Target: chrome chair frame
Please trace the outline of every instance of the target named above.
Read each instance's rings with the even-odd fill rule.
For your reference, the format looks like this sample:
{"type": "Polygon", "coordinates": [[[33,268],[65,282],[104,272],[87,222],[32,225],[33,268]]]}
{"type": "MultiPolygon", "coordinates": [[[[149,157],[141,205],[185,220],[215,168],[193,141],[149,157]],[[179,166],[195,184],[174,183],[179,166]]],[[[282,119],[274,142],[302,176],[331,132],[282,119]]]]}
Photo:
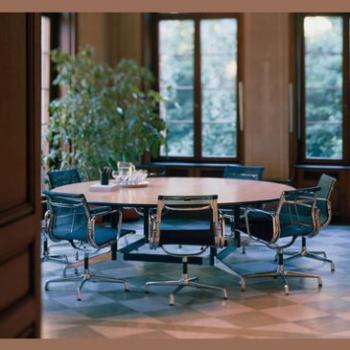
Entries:
{"type": "Polygon", "coordinates": [[[313,236],[317,234],[320,228],[319,217],[319,211],[316,205],[316,193],[319,188],[310,188],[293,191],[289,191],[283,192],[280,198],[278,206],[275,212],[268,211],[259,209],[247,208],[244,215],[245,219],[247,233],[251,240],[252,240],[262,243],[268,247],[277,250],[278,263],[276,270],[272,271],[247,274],[241,275],[241,292],[246,290],[246,279],[265,278],[269,277],[282,279],[284,286],[284,291],[287,296],[289,293],[289,287],[287,278],[292,277],[317,279],[319,287],[322,287],[322,280],[320,276],[313,274],[296,271],[286,271],[284,263],[284,249],[290,247],[299,236],[290,236],[290,241],[280,246],[277,242],[281,237],[281,224],[280,217],[282,209],[285,205],[289,205],[293,207],[297,215],[297,219],[294,223],[302,226],[306,226],[310,228],[311,232],[308,236],[313,236]],[[251,233],[250,227],[249,214],[251,213],[260,213],[266,215],[271,219],[273,230],[273,235],[270,243],[264,240],[256,237],[251,233]],[[298,208],[309,208],[312,221],[312,226],[298,220],[298,208]],[[305,191],[305,193],[314,193],[310,196],[302,196],[295,200],[287,200],[287,194],[297,191],[305,191]]]}
{"type": "MultiPolygon", "coordinates": [[[[48,179],[50,188],[52,189],[59,186],[74,183],[81,182],[81,178],[78,169],[74,168],[58,170],[49,171],[47,174],[48,179]],[[69,180],[65,180],[61,183],[58,179],[55,178],[56,175],[63,175],[65,172],[70,173],[69,180]]],[[[45,232],[45,228],[42,231],[42,236],[43,240],[42,245],[42,251],[41,262],[45,262],[50,261],[62,264],[65,264],[64,275],[70,264],[68,258],[66,254],[50,254],[49,240],[48,236],[45,232]]],[[[79,259],[79,254],[77,251],[75,255],[75,260],[78,261],[79,259]]],[[[75,269],[75,273],[78,274],[77,269],[75,269]]]]}
{"type": "MultiPolygon", "coordinates": [[[[66,169],[49,171],[47,174],[51,190],[57,187],[74,183],[79,183],[82,179],[78,169],[76,168],[70,168],[66,169]]],[[[69,269],[74,268],[75,274],[78,274],[78,270],[77,267],[74,267],[80,260],[78,249],[75,254],[75,262],[69,262],[67,255],[51,255],[47,235],[45,234],[45,230],[43,230],[43,245],[41,262],[50,261],[60,263],[65,265],[63,272],[63,276],[66,277],[67,271],[69,269]]],[[[134,234],[137,232],[134,230],[125,230],[121,229],[123,237],[125,237],[129,234],[134,234]]],[[[94,212],[94,209],[99,210],[98,206],[89,209],[94,212]]]]}
{"type": "MultiPolygon", "coordinates": [[[[325,251],[309,251],[306,244],[307,242],[306,237],[301,237],[301,247],[300,251],[286,251],[285,254],[292,255],[284,260],[289,261],[296,258],[304,257],[324,262],[329,263],[331,267],[331,272],[335,272],[335,265],[333,260],[329,259],[325,251]]],[[[325,202],[327,207],[327,217],[326,221],[320,224],[320,229],[327,227],[330,222],[332,217],[332,213],[330,197],[335,185],[336,180],[334,179],[330,187],[326,198],[316,197],[316,203],[325,202]]],[[[323,176],[329,176],[327,175],[322,175],[320,179],[321,180],[323,176]]],[[[320,185],[320,180],[318,185],[320,185]]]]}
{"type": "MultiPolygon", "coordinates": [[[[41,232],[42,242],[42,250],[41,259],[40,257],[41,262],[52,261],[58,263],[65,264],[65,265],[69,264],[68,258],[66,254],[51,254],[48,242],[49,238],[46,232],[45,227],[45,220],[42,220],[41,232]]],[[[40,204],[46,204],[47,202],[46,200],[42,200],[40,204]]]]}
{"type": "Polygon", "coordinates": [[[210,195],[206,196],[158,196],[158,202],[157,209],[149,214],[149,230],[150,234],[149,239],[150,247],[154,249],[160,247],[167,254],[174,257],[182,258],[182,276],[178,280],[156,281],[150,281],[145,283],[145,293],[149,293],[149,287],[154,286],[159,286],[163,285],[176,287],[169,296],[169,305],[172,306],[175,304],[175,295],[185,287],[193,287],[199,289],[204,289],[222,292],[224,300],[228,298],[226,289],[211,285],[197,282],[198,277],[190,277],[188,270],[188,257],[199,255],[207,250],[210,246],[201,246],[198,252],[190,253],[176,253],[169,250],[160,243],[161,232],[160,227],[164,210],[175,211],[186,211],[191,212],[212,209],[212,228],[214,232],[215,247],[223,247],[225,242],[224,232],[225,228],[223,216],[218,213],[217,195],[210,195]],[[178,205],[186,205],[186,208],[179,208],[178,205]]]}
{"type": "MultiPolygon", "coordinates": [[[[91,214],[85,196],[72,194],[59,194],[74,200],[81,199],[81,201],[76,204],[69,204],[48,200],[48,209],[45,214],[45,230],[51,240],[56,241],[62,240],[55,236],[52,226],[56,216],[53,213],[53,206],[60,208],[66,208],[83,207],[87,222],[87,241],[68,241],[76,251],[83,251],[84,255],[84,271],[79,275],[68,276],[64,273],[68,265],[67,265],[64,271],[62,278],[55,278],[46,281],[44,289],[48,292],[50,283],[69,282],[80,282],[80,283],[77,289],[77,300],[82,301],[82,289],[86,282],[101,282],[120,283],[124,285],[124,290],[128,292],[128,284],[126,280],[109,276],[96,274],[91,272],[89,264],[89,254],[91,253],[95,254],[101,249],[110,246],[112,251],[112,260],[116,260],[117,243],[121,235],[122,214],[120,210],[108,210],[94,214],[91,214]],[[95,236],[95,222],[97,217],[109,214],[112,215],[118,213],[119,216],[116,230],[116,236],[114,240],[100,245],[96,243],[95,236]]],[[[74,222],[75,218],[75,214],[74,212],[72,221],[74,222]]],[[[45,193],[49,199],[49,192],[45,192],[45,193]]]]}
{"type": "MultiPolygon", "coordinates": [[[[49,244],[49,238],[46,232],[45,227],[45,220],[42,220],[41,228],[41,232],[42,248],[40,260],[42,262],[49,262],[49,261],[62,264],[68,265],[70,263],[66,254],[51,254],[49,244]]],[[[47,201],[45,200],[41,200],[41,204],[43,205],[47,203],[47,201]]]]}

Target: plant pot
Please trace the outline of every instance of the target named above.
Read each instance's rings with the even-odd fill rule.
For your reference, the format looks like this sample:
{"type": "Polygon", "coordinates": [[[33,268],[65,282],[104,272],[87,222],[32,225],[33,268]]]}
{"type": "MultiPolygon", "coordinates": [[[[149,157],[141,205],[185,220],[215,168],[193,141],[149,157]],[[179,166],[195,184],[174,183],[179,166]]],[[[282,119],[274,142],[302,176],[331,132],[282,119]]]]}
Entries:
{"type": "Polygon", "coordinates": [[[131,207],[126,207],[128,208],[123,208],[122,211],[123,221],[126,222],[130,222],[139,220],[140,216],[136,209],[131,207]]]}

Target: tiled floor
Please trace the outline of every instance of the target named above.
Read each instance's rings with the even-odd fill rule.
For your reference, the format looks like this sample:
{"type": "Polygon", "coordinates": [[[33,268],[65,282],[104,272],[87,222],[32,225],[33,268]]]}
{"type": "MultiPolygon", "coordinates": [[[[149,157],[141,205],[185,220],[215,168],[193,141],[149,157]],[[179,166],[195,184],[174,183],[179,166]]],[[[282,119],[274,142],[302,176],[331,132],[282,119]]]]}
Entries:
{"type": "MultiPolygon", "coordinates": [[[[154,263],[123,261],[120,254],[117,261],[108,261],[96,264],[93,268],[106,274],[116,275],[129,281],[131,292],[125,293],[120,285],[87,283],[83,290],[83,301],[79,302],[75,300],[75,285],[71,283],[52,285],[49,292],[42,291],[43,309],[42,334],[44,338],[70,337],[135,338],[210,338],[214,339],[235,337],[254,338],[323,338],[350,337],[350,280],[348,271],[350,266],[350,227],[332,225],[308,242],[309,249],[326,250],[328,255],[336,264],[336,271],[331,273],[329,265],[303,258],[286,264],[288,268],[320,274],[323,280],[323,288],[319,290],[315,280],[290,279],[290,296],[284,295],[281,280],[248,280],[247,292],[241,293],[237,279],[228,273],[215,267],[190,265],[190,273],[199,277],[200,281],[226,287],[229,295],[229,300],[225,301],[215,294],[184,288],[177,297],[175,307],[168,306],[168,294],[171,289],[164,287],[153,288],[150,294],[144,294],[143,285],[146,280],[178,278],[181,268],[178,264],[154,263]]],[[[238,250],[226,258],[226,262],[236,270],[242,272],[253,272],[274,268],[274,252],[265,247],[255,243],[249,246],[245,255],[238,250]]],[[[61,275],[62,265],[46,261],[43,265],[43,280],[61,275]]],[[[66,246],[61,245],[51,250],[57,252],[70,250],[66,246]]]]}

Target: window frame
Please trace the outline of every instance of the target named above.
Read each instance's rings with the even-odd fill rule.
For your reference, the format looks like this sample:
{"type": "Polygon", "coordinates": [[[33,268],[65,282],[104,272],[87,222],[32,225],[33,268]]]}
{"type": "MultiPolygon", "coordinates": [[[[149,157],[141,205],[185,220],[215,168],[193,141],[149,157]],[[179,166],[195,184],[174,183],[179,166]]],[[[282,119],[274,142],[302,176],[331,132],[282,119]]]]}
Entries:
{"type": "Polygon", "coordinates": [[[350,54],[349,50],[350,30],[350,14],[346,13],[303,13],[296,16],[295,42],[296,48],[296,94],[297,120],[296,131],[297,153],[297,160],[299,164],[322,165],[344,165],[350,163],[350,117],[349,112],[350,96],[350,54]],[[305,17],[317,17],[315,16],[340,17],[343,19],[342,37],[343,42],[342,65],[342,119],[342,159],[312,158],[306,157],[306,115],[305,72],[305,46],[304,23],[305,17]]]}
{"type": "Polygon", "coordinates": [[[149,32],[150,38],[145,42],[150,44],[150,67],[154,74],[155,78],[155,89],[159,92],[159,51],[159,38],[158,23],[162,20],[193,20],[195,25],[194,40],[194,108],[193,112],[194,128],[194,137],[193,141],[194,151],[194,155],[186,157],[164,156],[159,154],[153,161],[180,162],[213,163],[236,163],[242,160],[243,136],[243,131],[240,124],[239,87],[239,82],[243,82],[242,71],[242,16],[238,13],[153,13],[144,19],[150,23],[150,30],[145,32],[149,32]],[[199,28],[201,19],[226,19],[233,18],[237,20],[237,77],[235,86],[237,102],[237,114],[236,129],[237,141],[236,157],[205,157],[201,155],[202,151],[202,127],[201,104],[201,79],[200,32],[199,28]]]}
{"type": "MultiPolygon", "coordinates": [[[[40,18],[45,17],[50,21],[50,51],[54,49],[59,49],[75,56],[77,49],[77,13],[50,13],[42,12],[40,14],[40,18]]],[[[59,86],[53,84],[54,80],[56,79],[57,73],[54,63],[50,59],[49,70],[49,76],[50,74],[48,90],[49,103],[60,96],[62,92],[59,86]]],[[[41,186],[45,188],[45,182],[44,178],[46,177],[47,168],[43,163],[41,164],[42,180],[41,186]]],[[[48,151],[49,153],[52,147],[48,142],[48,151]]],[[[42,155],[46,154],[45,150],[41,149],[42,155]]],[[[40,94],[42,91],[42,86],[40,86],[40,94]]],[[[43,136],[41,133],[41,143],[43,136]]],[[[43,124],[41,122],[41,129],[43,124]]],[[[42,64],[40,68],[42,70],[42,64]]],[[[50,115],[48,117],[50,120],[50,115]]]]}

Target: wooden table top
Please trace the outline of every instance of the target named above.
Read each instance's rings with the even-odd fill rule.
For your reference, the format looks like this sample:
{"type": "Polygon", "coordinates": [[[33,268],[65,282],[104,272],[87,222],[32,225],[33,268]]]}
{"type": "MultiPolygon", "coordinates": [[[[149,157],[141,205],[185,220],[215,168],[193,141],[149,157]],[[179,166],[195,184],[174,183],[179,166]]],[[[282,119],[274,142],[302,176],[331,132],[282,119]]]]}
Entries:
{"type": "Polygon", "coordinates": [[[158,195],[199,195],[218,194],[218,203],[221,205],[229,205],[242,204],[261,201],[269,201],[278,199],[283,191],[292,190],[293,187],[277,183],[262,181],[215,178],[189,177],[157,177],[146,179],[149,183],[148,187],[132,188],[121,187],[114,191],[110,192],[94,192],[89,189],[90,185],[98,181],[76,183],[55,188],[53,191],[64,193],[81,193],[85,195],[88,202],[102,204],[115,204],[127,206],[156,206],[158,195]]]}

